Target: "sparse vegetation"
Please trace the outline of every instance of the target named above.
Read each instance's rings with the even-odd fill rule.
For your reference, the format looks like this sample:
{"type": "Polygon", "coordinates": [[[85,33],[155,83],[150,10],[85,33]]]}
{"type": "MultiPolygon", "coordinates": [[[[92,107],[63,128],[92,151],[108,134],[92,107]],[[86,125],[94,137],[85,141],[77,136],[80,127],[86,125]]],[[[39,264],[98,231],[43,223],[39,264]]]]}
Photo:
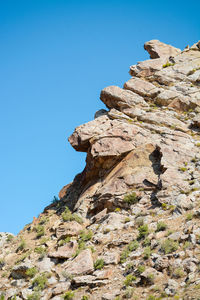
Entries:
{"type": "Polygon", "coordinates": [[[178,242],[176,242],[170,239],[166,239],[166,240],[162,242],[161,247],[161,251],[165,253],[166,254],[172,253],[173,252],[177,250],[179,245],[178,246],[178,242]]]}
{"type": "Polygon", "coordinates": [[[174,66],[174,63],[169,63],[171,62],[167,61],[166,64],[163,65],[163,68],[168,68],[166,67],[174,66]]]}
{"type": "Polygon", "coordinates": [[[36,267],[31,267],[33,268],[29,268],[26,272],[26,275],[32,278],[33,277],[37,274],[38,271],[36,267]]]}
{"type": "Polygon", "coordinates": [[[35,291],[39,291],[44,290],[45,286],[46,288],[47,282],[47,276],[44,272],[43,274],[37,276],[32,282],[35,291]]]}
{"type": "Polygon", "coordinates": [[[132,192],[132,193],[125,195],[123,201],[129,204],[130,205],[137,203],[139,200],[139,198],[135,192],[132,192]]]}
{"type": "Polygon", "coordinates": [[[36,231],[36,237],[39,238],[43,236],[44,236],[45,232],[44,227],[43,225],[36,225],[38,226],[34,227],[34,231],[36,231]]]}
{"type": "Polygon", "coordinates": [[[97,270],[101,270],[104,266],[104,260],[102,259],[97,259],[94,264],[94,269],[97,270]]]}
{"type": "Polygon", "coordinates": [[[7,236],[7,242],[11,242],[14,238],[14,236],[10,234],[7,236]]]}
{"type": "Polygon", "coordinates": [[[75,214],[72,214],[68,207],[66,207],[64,212],[62,213],[62,217],[63,221],[67,222],[70,221],[75,221],[81,224],[83,223],[83,221],[81,217],[74,213],[75,214]]]}
{"type": "Polygon", "coordinates": [[[41,299],[41,295],[40,292],[36,291],[34,291],[31,295],[27,296],[27,300],[40,300],[41,299]]]}
{"type": "Polygon", "coordinates": [[[63,299],[66,300],[72,300],[74,297],[74,292],[70,290],[68,291],[63,295],[63,299]]]}
{"type": "Polygon", "coordinates": [[[125,277],[127,278],[124,280],[124,285],[126,286],[130,286],[136,279],[136,277],[134,276],[135,275],[129,274],[125,277]]]}
{"type": "Polygon", "coordinates": [[[157,232],[161,231],[165,231],[167,229],[167,225],[163,222],[161,221],[157,223],[157,228],[156,230],[157,232]]]}
{"type": "Polygon", "coordinates": [[[35,253],[40,254],[39,258],[41,259],[45,257],[46,253],[46,248],[42,246],[38,247],[36,247],[34,251],[35,253]]]}
{"type": "Polygon", "coordinates": [[[138,239],[142,239],[146,237],[149,233],[148,225],[146,224],[139,226],[138,230],[139,232],[138,239]]]}
{"type": "Polygon", "coordinates": [[[148,246],[144,249],[143,256],[144,259],[148,259],[150,257],[151,253],[151,248],[148,246]]]}

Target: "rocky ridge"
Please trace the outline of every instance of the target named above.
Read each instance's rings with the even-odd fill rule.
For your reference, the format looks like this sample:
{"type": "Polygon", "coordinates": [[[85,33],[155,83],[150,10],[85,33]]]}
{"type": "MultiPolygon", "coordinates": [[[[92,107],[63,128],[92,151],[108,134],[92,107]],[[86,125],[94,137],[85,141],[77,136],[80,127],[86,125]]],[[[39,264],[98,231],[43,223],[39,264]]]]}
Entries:
{"type": "Polygon", "coordinates": [[[111,300],[128,299],[200,299],[200,79],[200,42],[181,50],[156,40],[145,43],[144,48],[149,52],[151,59],[131,66],[129,71],[131,78],[122,87],[110,86],[102,90],[100,98],[107,108],[96,112],[95,119],[76,128],[69,141],[76,151],[87,152],[86,165],[82,173],[77,175],[72,183],[65,186],[59,193],[60,200],[55,198],[52,204],[45,208],[44,212],[30,224],[26,225],[16,238],[9,234],[0,236],[0,299],[44,299],[83,299],[111,300]]]}

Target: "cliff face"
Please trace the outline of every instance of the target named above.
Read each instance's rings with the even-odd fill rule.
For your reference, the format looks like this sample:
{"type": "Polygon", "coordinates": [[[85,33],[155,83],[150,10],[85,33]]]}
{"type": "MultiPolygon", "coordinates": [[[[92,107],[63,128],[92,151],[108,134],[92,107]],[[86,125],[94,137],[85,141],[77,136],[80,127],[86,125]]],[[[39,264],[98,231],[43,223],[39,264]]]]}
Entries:
{"type": "Polygon", "coordinates": [[[126,82],[123,87],[109,86],[102,90],[100,98],[108,109],[96,112],[94,120],[76,128],[68,140],[77,151],[87,152],[86,165],[82,173],[77,175],[72,183],[65,186],[59,193],[60,200],[53,203],[36,219],[24,228],[17,237],[7,238],[2,245],[0,263],[0,289],[3,299],[121,299],[125,298],[138,299],[200,299],[200,122],[200,42],[181,50],[155,40],[145,43],[144,48],[149,52],[151,59],[130,67],[131,79],[126,82]]]}

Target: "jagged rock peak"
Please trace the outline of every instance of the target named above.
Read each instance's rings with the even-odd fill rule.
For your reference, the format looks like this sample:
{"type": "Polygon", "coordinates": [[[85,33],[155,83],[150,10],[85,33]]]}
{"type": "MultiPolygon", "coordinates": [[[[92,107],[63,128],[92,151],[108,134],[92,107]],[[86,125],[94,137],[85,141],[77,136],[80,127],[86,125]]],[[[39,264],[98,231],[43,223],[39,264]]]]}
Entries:
{"type": "Polygon", "coordinates": [[[144,44],[144,48],[150,55],[151,59],[153,59],[168,56],[166,57],[174,56],[179,55],[177,54],[181,53],[181,50],[170,45],[168,45],[159,41],[160,40],[150,40],[144,44]]]}

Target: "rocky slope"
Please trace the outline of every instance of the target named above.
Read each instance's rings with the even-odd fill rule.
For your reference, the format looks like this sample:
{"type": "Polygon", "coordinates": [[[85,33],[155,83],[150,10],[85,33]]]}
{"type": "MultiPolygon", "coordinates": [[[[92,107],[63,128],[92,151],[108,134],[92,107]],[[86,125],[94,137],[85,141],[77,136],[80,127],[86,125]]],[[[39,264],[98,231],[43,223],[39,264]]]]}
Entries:
{"type": "Polygon", "coordinates": [[[130,67],[131,79],[126,82],[123,87],[109,86],[102,90],[100,98],[108,109],[96,112],[94,120],[76,128],[68,140],[77,151],[87,152],[86,165],[82,173],[77,175],[72,183],[65,186],[60,192],[59,197],[28,225],[15,237],[11,235],[2,235],[0,255],[0,299],[55,299],[94,299],[101,300],[138,299],[200,299],[200,79],[200,42],[181,50],[155,40],[145,43],[144,48],[149,52],[151,59],[130,67]]]}

